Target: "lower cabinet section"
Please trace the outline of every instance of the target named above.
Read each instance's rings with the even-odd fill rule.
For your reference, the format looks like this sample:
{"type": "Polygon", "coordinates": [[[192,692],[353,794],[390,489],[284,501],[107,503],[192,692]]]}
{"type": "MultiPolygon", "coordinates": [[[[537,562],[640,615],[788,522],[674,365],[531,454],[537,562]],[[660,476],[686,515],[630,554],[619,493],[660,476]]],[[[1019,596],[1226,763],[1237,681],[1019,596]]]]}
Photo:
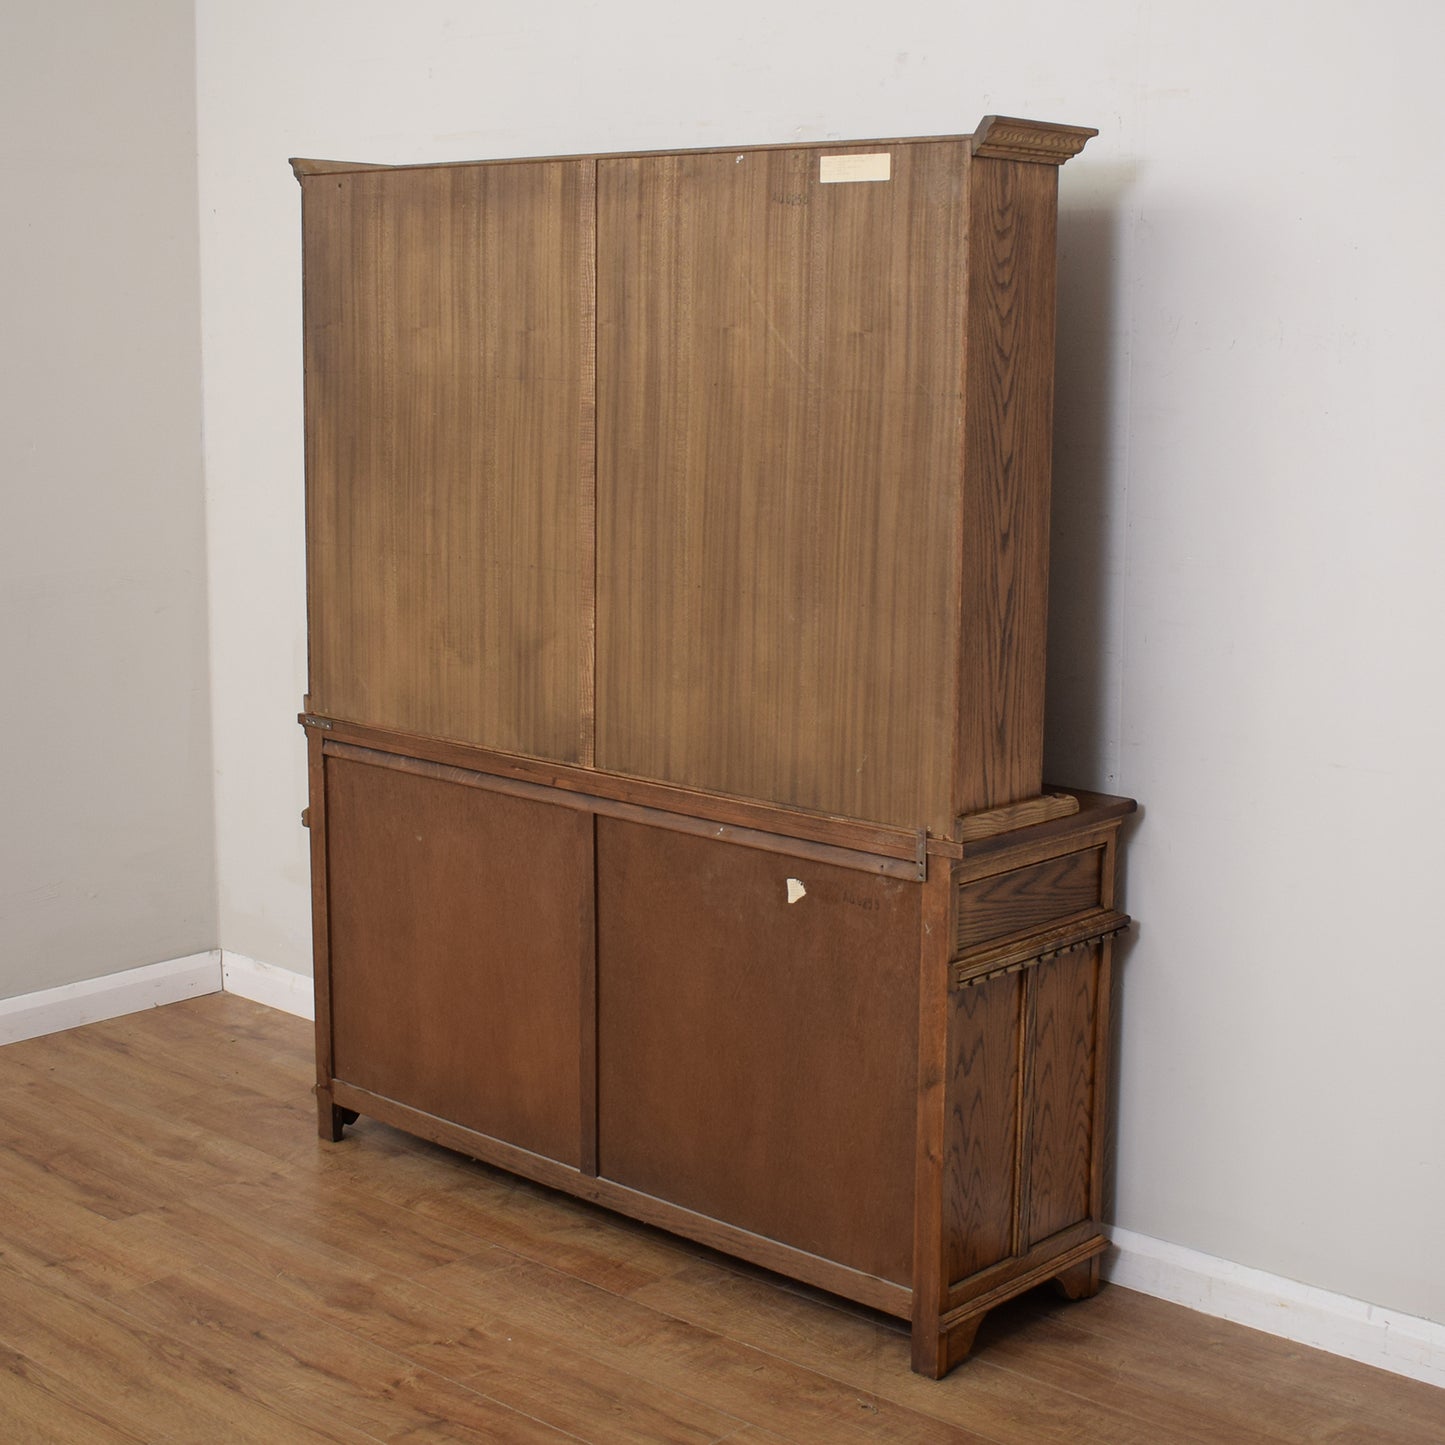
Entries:
{"type": "Polygon", "coordinates": [[[991,1306],[1052,1277],[1072,1296],[1096,1287],[1111,937],[1128,921],[1113,908],[1116,837],[1127,800],[1086,798],[1077,814],[931,854],[917,871],[862,851],[756,830],[701,826],[694,816],[312,736],[312,814],[317,966],[318,1095],[322,1135],[335,1139],[353,1113],[369,1114],[525,1175],[912,1320],[914,1368],[937,1376],[966,1355],[978,1322],[991,1306]]]}

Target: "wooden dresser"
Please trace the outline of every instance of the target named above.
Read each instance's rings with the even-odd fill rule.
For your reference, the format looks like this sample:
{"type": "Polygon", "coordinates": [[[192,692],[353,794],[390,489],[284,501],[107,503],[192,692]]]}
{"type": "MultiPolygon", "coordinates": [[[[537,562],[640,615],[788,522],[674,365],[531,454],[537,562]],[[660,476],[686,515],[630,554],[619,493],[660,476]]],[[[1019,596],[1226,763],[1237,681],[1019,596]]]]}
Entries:
{"type": "Polygon", "coordinates": [[[332,1140],[358,1112],[913,1321],[913,1367],[938,1376],[963,1356],[989,1307],[1051,1277],[1073,1296],[1097,1287],[1112,937],[1128,923],[1114,900],[1118,828],[1133,802],[1042,787],[1057,169],[1094,131],[991,117],[970,137],[399,167],[301,160],[305,254],[310,796],[320,1128],[332,1140]]]}

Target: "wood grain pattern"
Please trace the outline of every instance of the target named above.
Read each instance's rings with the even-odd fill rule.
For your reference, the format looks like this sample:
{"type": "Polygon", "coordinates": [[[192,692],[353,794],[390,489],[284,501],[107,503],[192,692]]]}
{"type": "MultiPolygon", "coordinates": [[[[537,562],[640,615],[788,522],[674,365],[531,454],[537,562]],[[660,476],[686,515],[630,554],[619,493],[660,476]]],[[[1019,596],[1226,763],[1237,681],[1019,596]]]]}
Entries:
{"type": "MultiPolygon", "coordinates": [[[[919,858],[905,860],[771,832],[716,822],[712,819],[544,785],[513,776],[477,771],[329,740],[324,745],[325,756],[348,759],[512,797],[527,798],[553,806],[645,823],[653,826],[794,857],[802,857],[868,873],[915,881],[924,865],[919,858]]],[[[921,852],[921,840],[915,840],[915,847],[921,852]]]]}
{"type": "Polygon", "coordinates": [[[1057,172],[1053,167],[975,158],[969,195],[968,334],[963,489],[963,580],[958,630],[961,689],[955,767],[956,813],[967,814],[1034,797],[1041,791],[1052,431],[1057,172]]]}
{"type": "Polygon", "coordinates": [[[976,813],[964,815],[957,820],[953,834],[961,844],[1039,823],[1071,816],[1079,811],[1079,801],[1074,795],[1046,792],[1040,796],[976,813]]]}
{"type": "Polygon", "coordinates": [[[946,142],[895,147],[889,183],[818,184],[816,149],[602,160],[598,169],[599,442],[598,764],[610,770],[947,834],[952,694],[949,598],[955,595],[957,561],[939,541],[955,532],[961,415],[966,144],[946,142]]]}
{"type": "Polygon", "coordinates": [[[1094,1135],[1095,1007],[1099,962],[1098,946],[1064,955],[1029,974],[1036,994],[1029,1051],[1033,1067],[1026,1107],[1029,1114],[1029,1152],[1025,1162],[1029,1183],[1024,1239],[1030,1246],[1089,1216],[1094,1135]]]}
{"type": "Polygon", "coordinates": [[[916,1372],[937,1379],[947,1371],[946,1344],[940,1333],[944,1291],[947,1282],[945,1200],[949,1184],[946,1169],[950,1077],[949,1017],[946,1002],[948,983],[948,939],[953,893],[952,870],[936,857],[930,860],[922,891],[918,945],[918,1071],[914,1158],[914,1250],[912,1280],[911,1365],[916,1372]]]}
{"type": "Polygon", "coordinates": [[[1023,985],[1018,975],[1008,975],[950,996],[949,1037],[951,1062],[946,1173],[946,1280],[951,1283],[963,1280],[1013,1254],[1017,1156],[1020,1120],[1020,1015],[1023,985]]]}
{"type": "Polygon", "coordinates": [[[911,1273],[919,890],[913,886],[601,818],[598,823],[599,1166],[608,1179],[884,1279],[907,1283],[911,1273]],[[790,876],[807,891],[789,903],[790,876]]]}
{"type": "Polygon", "coordinates": [[[315,708],[343,717],[549,758],[586,763],[591,757],[593,582],[593,165],[576,163],[313,175],[304,182],[310,693],[315,708]]]}
{"type": "Polygon", "coordinates": [[[345,759],[327,759],[328,846],[332,1043],[335,1078],[576,1166],[582,1158],[582,981],[591,969],[591,821],[587,815],[345,759]]]}
{"type": "Polygon", "coordinates": [[[593,796],[717,823],[723,826],[748,828],[917,865],[921,854],[958,857],[958,845],[923,836],[916,830],[892,828],[756,800],[725,797],[581,767],[566,766],[384,728],[379,728],[303,713],[307,728],[322,734],[329,749],[335,744],[350,744],[502,778],[511,778],[569,793],[593,796]]]}
{"type": "Polygon", "coordinates": [[[955,949],[959,952],[986,941],[1019,933],[1098,907],[1101,896],[1102,846],[1065,853],[1030,865],[966,881],[960,881],[956,895],[955,949]]]}

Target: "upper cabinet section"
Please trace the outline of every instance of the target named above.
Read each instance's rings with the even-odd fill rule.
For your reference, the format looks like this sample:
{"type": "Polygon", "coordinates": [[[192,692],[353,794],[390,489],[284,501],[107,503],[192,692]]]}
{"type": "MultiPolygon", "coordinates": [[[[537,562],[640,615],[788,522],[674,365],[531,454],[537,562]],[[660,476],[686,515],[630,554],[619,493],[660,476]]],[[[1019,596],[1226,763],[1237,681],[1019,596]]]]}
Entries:
{"type": "Polygon", "coordinates": [[[848,158],[808,149],[602,160],[599,167],[599,592],[597,765],[608,769],[856,817],[917,825],[933,803],[947,807],[955,707],[948,651],[956,623],[964,358],[967,143],[951,142],[861,148],[848,158]],[[831,172],[887,178],[828,180],[831,172]]]}
{"type": "Polygon", "coordinates": [[[1056,167],[1093,132],[991,117],[974,137],[394,168],[295,162],[304,187],[311,711],[350,721],[943,836],[956,836],[958,815],[1025,800],[1040,792],[1052,399],[1056,167]]]}

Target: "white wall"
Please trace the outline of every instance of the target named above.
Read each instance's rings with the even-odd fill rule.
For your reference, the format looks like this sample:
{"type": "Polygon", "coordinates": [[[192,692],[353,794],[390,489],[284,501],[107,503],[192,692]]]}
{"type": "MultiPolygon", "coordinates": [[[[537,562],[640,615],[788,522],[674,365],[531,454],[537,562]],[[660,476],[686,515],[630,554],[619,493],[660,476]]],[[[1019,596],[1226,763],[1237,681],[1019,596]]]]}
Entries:
{"type": "Polygon", "coordinates": [[[92,0],[57,0],[45,6],[7,6],[0,24],[0,277],[0,848],[0,999],[210,948],[216,935],[200,420],[200,344],[192,6],[185,0],[124,7],[92,0]]]}
{"type": "Polygon", "coordinates": [[[1444,959],[1431,914],[1445,855],[1439,747],[1445,571],[1438,565],[1442,293],[1438,261],[1441,19],[1420,4],[1222,3],[1194,7],[1046,0],[1027,8],[933,0],[734,5],[362,3],[199,2],[198,30],[207,447],[223,946],[293,968],[308,967],[303,744],[293,720],[304,686],[299,205],[287,155],[402,160],[966,131],[987,111],[1098,125],[1103,134],[1064,169],[1050,771],[1058,780],[1127,790],[1144,802],[1129,862],[1127,903],[1142,921],[1124,963],[1116,1218],[1126,1228],[1412,1314],[1445,1322],[1445,1274],[1429,1268],[1445,1213],[1444,959]]]}

